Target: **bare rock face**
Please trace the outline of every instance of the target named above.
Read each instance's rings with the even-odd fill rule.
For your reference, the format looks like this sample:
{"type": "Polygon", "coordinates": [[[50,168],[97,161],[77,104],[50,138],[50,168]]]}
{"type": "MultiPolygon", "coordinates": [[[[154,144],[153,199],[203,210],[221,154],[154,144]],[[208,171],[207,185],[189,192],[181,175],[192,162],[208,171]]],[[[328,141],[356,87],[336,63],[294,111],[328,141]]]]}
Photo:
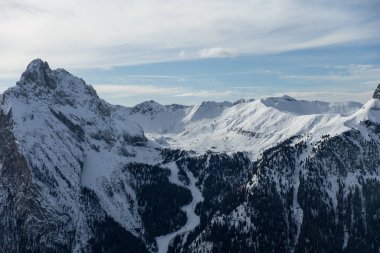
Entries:
{"type": "Polygon", "coordinates": [[[380,99],[380,84],[379,84],[376,89],[373,95],[373,98],[376,99],[380,99]]]}
{"type": "Polygon", "coordinates": [[[33,83],[53,89],[56,88],[57,85],[53,76],[54,74],[50,68],[47,62],[43,62],[42,60],[38,59],[31,61],[26,70],[22,75],[20,82],[25,84],[28,83],[33,83]]]}

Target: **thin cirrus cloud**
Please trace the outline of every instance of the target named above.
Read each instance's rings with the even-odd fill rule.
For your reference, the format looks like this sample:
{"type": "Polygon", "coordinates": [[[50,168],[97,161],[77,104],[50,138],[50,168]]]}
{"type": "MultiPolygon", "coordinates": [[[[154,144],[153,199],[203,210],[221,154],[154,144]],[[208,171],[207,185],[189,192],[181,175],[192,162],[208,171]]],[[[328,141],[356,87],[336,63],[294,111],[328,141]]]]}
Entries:
{"type": "Polygon", "coordinates": [[[161,95],[179,97],[195,97],[199,98],[212,97],[216,97],[220,98],[227,97],[231,95],[237,93],[229,90],[225,91],[203,90],[192,90],[188,88],[180,87],[166,87],[150,85],[126,85],[122,84],[118,85],[112,84],[98,84],[93,86],[97,92],[106,97],[110,98],[110,97],[114,98],[139,96],[144,95],[161,95]]]}
{"type": "Polygon", "coordinates": [[[183,88],[179,87],[161,87],[150,85],[130,85],[100,84],[96,84],[98,85],[93,85],[96,91],[101,94],[108,97],[124,97],[144,95],[174,95],[183,92],[183,88]]]}
{"type": "Polygon", "coordinates": [[[193,91],[176,94],[173,95],[176,97],[191,97],[206,98],[210,97],[223,98],[227,98],[231,96],[232,95],[240,94],[239,92],[235,91],[228,90],[224,91],[217,91],[203,90],[199,90],[197,91],[193,91]]]}
{"type": "Polygon", "coordinates": [[[380,78],[380,68],[375,66],[366,64],[367,65],[361,64],[356,65],[354,64],[343,66],[327,66],[326,69],[329,69],[331,73],[327,74],[326,73],[319,75],[282,75],[279,77],[286,79],[291,79],[313,81],[354,81],[359,82],[362,84],[375,84],[379,82],[380,78]]]}
{"type": "Polygon", "coordinates": [[[0,56],[2,60],[0,64],[0,72],[10,72],[23,69],[26,63],[37,57],[45,59],[54,66],[68,66],[82,68],[121,66],[155,62],[200,58],[213,58],[252,54],[268,54],[306,48],[310,48],[362,40],[374,40],[379,38],[377,11],[379,7],[378,1],[372,0],[358,1],[354,0],[342,1],[311,1],[239,0],[235,1],[227,0],[133,0],[95,1],[89,0],[77,1],[73,0],[59,1],[35,0],[2,0],[0,4],[0,56]]]}

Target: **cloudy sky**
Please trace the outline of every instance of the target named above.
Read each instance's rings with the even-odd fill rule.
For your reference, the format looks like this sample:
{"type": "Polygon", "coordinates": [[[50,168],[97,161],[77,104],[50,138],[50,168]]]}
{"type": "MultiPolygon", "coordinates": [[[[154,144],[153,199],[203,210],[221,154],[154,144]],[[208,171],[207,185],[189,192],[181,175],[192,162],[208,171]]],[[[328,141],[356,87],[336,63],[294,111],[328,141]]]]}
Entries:
{"type": "Polygon", "coordinates": [[[131,105],[150,99],[163,103],[176,103],[193,104],[203,100],[232,101],[241,98],[255,98],[287,94],[296,98],[319,100],[347,100],[366,101],[380,81],[380,2],[376,0],[355,0],[335,1],[313,0],[309,1],[271,0],[79,0],[52,1],[42,0],[0,0],[0,93],[9,87],[14,85],[29,62],[38,57],[48,62],[52,68],[61,67],[83,78],[95,87],[100,96],[113,103],[131,105]]]}

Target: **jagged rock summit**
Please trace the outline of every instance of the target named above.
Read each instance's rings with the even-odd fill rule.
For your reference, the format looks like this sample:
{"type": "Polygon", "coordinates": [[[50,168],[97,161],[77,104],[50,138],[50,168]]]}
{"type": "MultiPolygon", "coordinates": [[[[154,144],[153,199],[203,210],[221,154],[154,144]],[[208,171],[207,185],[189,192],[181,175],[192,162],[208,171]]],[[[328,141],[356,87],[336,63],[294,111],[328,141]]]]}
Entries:
{"type": "MultiPolygon", "coordinates": [[[[58,69],[54,70],[50,69],[48,63],[43,61],[40,59],[34,59],[27,67],[21,76],[20,80],[15,87],[12,87],[9,92],[5,92],[5,95],[11,93],[24,97],[28,97],[30,99],[54,99],[56,103],[67,103],[71,104],[74,102],[73,98],[76,98],[77,102],[80,100],[77,94],[82,94],[88,99],[93,99],[99,102],[100,100],[92,86],[85,83],[83,79],[78,78],[72,75],[64,69],[58,69]]],[[[103,103],[104,107],[105,103],[103,103]]]]}
{"type": "Polygon", "coordinates": [[[380,99],[380,84],[379,84],[376,89],[373,95],[373,98],[376,99],[380,99]]]}
{"type": "Polygon", "coordinates": [[[26,69],[22,75],[20,81],[16,84],[21,85],[38,85],[47,88],[51,89],[55,89],[59,83],[60,79],[64,78],[66,76],[73,76],[63,69],[51,70],[48,63],[43,61],[40,59],[35,59],[28,65],[26,69]]]}
{"type": "Polygon", "coordinates": [[[50,75],[52,74],[52,71],[49,66],[47,62],[44,62],[40,59],[35,59],[28,65],[24,73],[22,74],[21,79],[21,83],[34,83],[48,86],[49,88],[53,88],[54,84],[52,84],[50,79],[51,79],[50,75]]]}

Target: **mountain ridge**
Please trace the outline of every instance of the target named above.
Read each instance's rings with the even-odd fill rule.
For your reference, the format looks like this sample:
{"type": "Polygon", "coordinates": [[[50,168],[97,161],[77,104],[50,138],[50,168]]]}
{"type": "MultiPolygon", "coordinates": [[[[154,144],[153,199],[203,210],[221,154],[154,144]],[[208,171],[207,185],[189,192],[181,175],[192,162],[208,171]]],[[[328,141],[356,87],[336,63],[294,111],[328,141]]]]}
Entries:
{"type": "MultiPolygon", "coordinates": [[[[156,107],[161,108],[161,107],[168,108],[174,107],[174,111],[186,108],[194,107],[203,105],[208,104],[222,105],[229,106],[235,106],[244,103],[248,103],[259,100],[266,102],[268,102],[268,106],[272,106],[282,100],[292,102],[315,103],[319,103],[325,105],[330,105],[335,106],[333,105],[342,106],[347,105],[347,107],[360,108],[363,104],[359,102],[351,101],[332,102],[328,102],[316,100],[299,100],[294,98],[287,95],[276,97],[270,97],[258,99],[240,99],[234,102],[226,101],[221,102],[213,101],[203,101],[195,105],[168,104],[161,104],[158,102],[153,100],[149,100],[145,101],[133,106],[125,106],[133,111],[131,112],[136,114],[140,110],[144,108],[147,110],[151,110],[156,107]]],[[[349,111],[350,109],[347,112],[343,110],[343,114],[349,114],[353,111],[349,111]]],[[[324,113],[318,110],[313,114],[321,114],[324,113]]],[[[327,113],[333,113],[335,112],[329,112],[329,110],[326,110],[327,113]]],[[[335,113],[340,114],[339,113],[338,109],[335,113]]]]}
{"type": "Polygon", "coordinates": [[[249,151],[257,154],[258,150],[267,148],[288,138],[293,135],[302,135],[306,137],[309,133],[316,133],[316,140],[328,129],[339,132],[340,130],[348,129],[344,122],[352,115],[362,108],[363,104],[352,102],[329,103],[325,102],[298,100],[288,97],[271,98],[261,99],[234,104],[227,102],[204,102],[197,105],[179,109],[174,112],[170,111],[158,110],[147,115],[141,113],[133,107],[128,109],[130,119],[142,126],[150,139],[161,143],[163,147],[173,147],[188,150],[200,151],[199,155],[208,150],[223,152],[249,151]]]}

